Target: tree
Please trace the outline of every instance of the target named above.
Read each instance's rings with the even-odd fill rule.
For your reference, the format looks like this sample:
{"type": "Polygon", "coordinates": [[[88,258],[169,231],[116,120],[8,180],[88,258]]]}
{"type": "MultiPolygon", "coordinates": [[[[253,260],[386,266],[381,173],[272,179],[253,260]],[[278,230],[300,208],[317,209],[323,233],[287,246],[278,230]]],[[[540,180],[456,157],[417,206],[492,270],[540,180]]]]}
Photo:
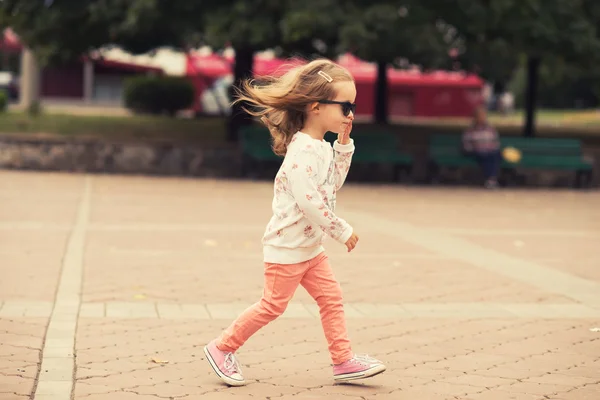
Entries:
{"type": "MultiPolygon", "coordinates": [[[[231,0],[223,2],[208,15],[204,40],[213,47],[220,48],[230,44],[235,51],[234,78],[234,86],[252,76],[252,66],[255,53],[268,48],[276,48],[281,56],[301,55],[305,57],[320,56],[332,57],[337,54],[338,28],[343,18],[343,12],[331,14],[331,9],[339,9],[338,0],[308,0],[301,2],[289,0],[259,0],[251,3],[243,0],[231,0]]],[[[228,136],[231,141],[236,140],[239,127],[250,122],[250,118],[243,110],[244,104],[237,103],[233,108],[228,126],[228,136]]]]}
{"type": "MultiPolygon", "coordinates": [[[[252,3],[241,0],[231,0],[227,1],[221,1],[219,6],[213,8],[205,20],[206,24],[204,39],[207,43],[217,48],[222,48],[230,44],[235,51],[234,71],[234,86],[238,86],[242,81],[252,76],[254,56],[256,52],[276,45],[279,41],[279,31],[277,23],[282,17],[285,7],[285,2],[277,0],[258,0],[252,3]]],[[[245,104],[236,103],[232,109],[228,124],[228,140],[233,141],[237,140],[237,134],[240,127],[250,122],[250,118],[243,110],[245,104]]]]}
{"type": "Polygon", "coordinates": [[[199,1],[176,2],[168,0],[104,0],[100,1],[84,0],[63,0],[59,1],[45,0],[1,0],[0,5],[0,25],[11,26],[26,46],[34,50],[41,65],[67,62],[77,59],[107,45],[117,45],[132,53],[139,54],[164,46],[184,48],[188,37],[194,32],[202,29],[199,16],[208,3],[199,1]]]}
{"type": "Polygon", "coordinates": [[[302,1],[290,2],[279,24],[281,32],[281,38],[277,46],[281,56],[291,56],[299,54],[305,57],[312,58],[323,57],[334,58],[341,52],[340,41],[340,27],[347,21],[348,1],[330,0],[307,0],[302,1]],[[331,10],[338,11],[332,14],[331,10]]]}
{"type": "Polygon", "coordinates": [[[524,132],[526,136],[533,136],[535,132],[535,109],[537,105],[537,86],[541,63],[546,59],[557,57],[563,62],[583,67],[593,67],[600,59],[600,4],[595,0],[497,0],[493,2],[486,0],[430,0],[430,7],[443,17],[445,21],[456,27],[465,41],[466,48],[471,47],[476,52],[490,47],[498,40],[505,41],[516,54],[525,54],[527,58],[526,120],[524,132]]]}
{"type": "Polygon", "coordinates": [[[89,2],[83,1],[65,1],[55,4],[48,1],[24,0],[3,0],[0,4],[0,25],[9,26],[18,34],[21,42],[35,51],[38,61],[43,64],[70,60],[87,52],[91,49],[107,42],[107,30],[105,25],[100,26],[97,24],[98,18],[92,14],[89,2]],[[77,26],[77,34],[73,31],[77,26]]]}
{"type": "Polygon", "coordinates": [[[495,39],[485,43],[479,43],[471,42],[468,47],[464,48],[456,58],[461,69],[475,72],[485,80],[493,83],[494,94],[499,95],[505,92],[509,83],[513,78],[519,64],[520,57],[519,53],[515,52],[508,42],[503,39],[495,39]]]}
{"type": "MultiPolygon", "coordinates": [[[[540,68],[539,81],[539,106],[544,108],[559,109],[570,109],[575,108],[580,109],[600,107],[600,93],[595,86],[600,84],[600,72],[594,69],[590,70],[575,67],[567,64],[556,58],[547,58],[540,68]]],[[[511,84],[511,90],[516,93],[515,102],[519,107],[523,107],[526,82],[526,57],[522,57],[520,65],[511,84]]]]}
{"type": "Polygon", "coordinates": [[[405,59],[412,63],[421,64],[427,68],[441,67],[448,64],[448,51],[453,41],[453,34],[436,23],[436,18],[417,1],[397,1],[393,0],[374,2],[357,0],[353,2],[346,23],[341,29],[340,35],[343,48],[366,60],[377,62],[377,74],[375,116],[376,123],[388,123],[388,112],[387,108],[388,92],[387,72],[388,66],[400,58],[405,59]]]}
{"type": "MultiPolygon", "coordinates": [[[[285,55],[295,52],[331,54],[335,46],[331,46],[328,51],[319,51],[319,41],[313,40],[316,30],[324,34],[321,43],[329,43],[329,38],[337,36],[337,27],[330,22],[340,18],[324,18],[336,4],[335,0],[316,1],[310,0],[299,5],[291,0],[258,0],[252,3],[240,0],[194,0],[183,2],[167,0],[65,0],[53,2],[49,0],[1,0],[0,5],[0,22],[11,26],[35,52],[42,63],[63,62],[76,59],[106,45],[116,45],[135,54],[145,53],[161,46],[166,46],[184,49],[189,45],[208,44],[218,49],[230,45],[235,49],[234,75],[236,84],[252,75],[254,52],[278,46],[285,55]],[[320,16],[318,25],[311,24],[311,20],[320,16]],[[72,30],[75,25],[78,29],[77,34],[72,30]]],[[[243,104],[237,104],[232,111],[228,124],[229,140],[236,140],[238,128],[250,119],[242,110],[243,104]]]]}
{"type": "Polygon", "coordinates": [[[208,0],[202,1],[173,2],[166,0],[63,0],[59,1],[47,0],[1,0],[0,5],[0,26],[10,26],[19,36],[25,47],[23,70],[22,99],[26,105],[35,104],[39,98],[38,81],[38,65],[43,66],[67,63],[91,54],[97,49],[112,45],[117,45],[133,53],[144,53],[165,45],[173,47],[183,48],[191,33],[201,28],[198,16],[209,4],[208,0]]]}

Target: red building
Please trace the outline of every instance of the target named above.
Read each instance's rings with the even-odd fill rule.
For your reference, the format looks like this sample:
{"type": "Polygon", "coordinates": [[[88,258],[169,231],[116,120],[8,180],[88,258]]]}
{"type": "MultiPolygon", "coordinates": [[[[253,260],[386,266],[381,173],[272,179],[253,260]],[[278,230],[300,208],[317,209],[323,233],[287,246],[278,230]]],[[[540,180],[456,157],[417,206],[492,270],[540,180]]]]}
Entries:
{"type": "MultiPolygon", "coordinates": [[[[448,117],[461,117],[470,116],[475,106],[480,104],[483,82],[478,76],[457,72],[437,71],[430,73],[423,73],[416,71],[397,70],[390,67],[388,70],[389,94],[389,116],[448,117]]],[[[195,112],[214,112],[205,108],[214,101],[226,102],[224,95],[217,96],[215,85],[223,78],[231,75],[233,60],[232,56],[222,57],[214,54],[206,55],[189,54],[187,58],[187,74],[195,85],[198,93],[195,112]]],[[[349,54],[345,54],[339,58],[337,62],[347,68],[355,78],[357,89],[357,115],[366,117],[374,115],[375,95],[376,65],[359,59],[349,54]]],[[[255,76],[283,73],[290,65],[300,61],[293,61],[255,56],[254,70],[255,76]]]]}
{"type": "MultiPolygon", "coordinates": [[[[75,102],[79,101],[92,103],[118,105],[122,104],[124,84],[125,79],[132,76],[146,74],[161,74],[165,72],[160,68],[98,58],[93,59],[82,57],[79,61],[58,67],[43,68],[40,72],[40,95],[43,100],[75,102]]],[[[18,75],[20,70],[20,58],[22,47],[17,36],[8,28],[0,41],[0,51],[2,55],[1,59],[5,60],[3,68],[10,66],[18,75]]]]}

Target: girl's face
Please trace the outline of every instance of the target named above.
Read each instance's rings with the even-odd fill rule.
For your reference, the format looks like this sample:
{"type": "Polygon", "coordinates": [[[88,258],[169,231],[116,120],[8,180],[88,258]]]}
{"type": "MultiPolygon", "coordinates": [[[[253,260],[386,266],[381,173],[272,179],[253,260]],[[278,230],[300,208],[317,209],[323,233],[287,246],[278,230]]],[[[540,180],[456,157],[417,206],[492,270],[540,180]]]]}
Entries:
{"type": "Polygon", "coordinates": [[[351,81],[335,82],[334,86],[337,94],[332,101],[334,101],[347,104],[320,104],[319,106],[321,111],[319,116],[326,130],[339,134],[344,132],[349,124],[354,120],[354,112],[349,109],[351,109],[350,105],[354,105],[356,100],[356,88],[354,82],[351,81]],[[347,111],[347,115],[343,114],[347,111]]]}

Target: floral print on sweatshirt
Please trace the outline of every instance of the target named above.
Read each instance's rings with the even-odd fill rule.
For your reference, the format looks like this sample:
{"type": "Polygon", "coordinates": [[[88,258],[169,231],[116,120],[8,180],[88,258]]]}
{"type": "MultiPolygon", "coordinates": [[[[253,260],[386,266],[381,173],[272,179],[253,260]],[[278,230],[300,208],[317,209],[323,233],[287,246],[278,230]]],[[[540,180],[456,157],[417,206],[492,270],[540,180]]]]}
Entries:
{"type": "Polygon", "coordinates": [[[327,142],[314,139],[306,134],[297,132],[288,148],[287,153],[274,181],[273,216],[268,225],[263,239],[265,262],[280,263],[296,263],[308,260],[322,249],[323,238],[327,235],[344,244],[352,234],[352,227],[335,213],[337,191],[342,187],[350,168],[354,147],[352,139],[349,144],[341,145],[336,141],[333,147],[327,142]]]}

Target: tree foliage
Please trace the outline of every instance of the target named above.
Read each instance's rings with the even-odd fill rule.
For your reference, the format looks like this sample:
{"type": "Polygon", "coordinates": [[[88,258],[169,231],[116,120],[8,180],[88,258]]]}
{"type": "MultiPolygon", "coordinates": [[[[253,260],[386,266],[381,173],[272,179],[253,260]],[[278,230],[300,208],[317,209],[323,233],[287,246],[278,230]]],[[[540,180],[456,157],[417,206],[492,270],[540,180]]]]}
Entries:
{"type": "Polygon", "coordinates": [[[507,71],[513,69],[518,56],[524,54],[527,58],[527,86],[525,100],[527,111],[525,135],[533,135],[535,124],[534,119],[537,102],[537,85],[540,69],[546,61],[566,65],[565,69],[592,68],[600,61],[600,3],[596,0],[496,0],[492,2],[485,0],[430,0],[430,6],[442,15],[446,22],[457,28],[460,36],[464,39],[465,47],[461,56],[469,64],[479,64],[482,74],[498,79],[505,79],[507,71]]]}
{"type": "Polygon", "coordinates": [[[436,67],[448,63],[448,51],[454,40],[453,32],[445,30],[439,19],[417,1],[395,1],[391,0],[377,2],[355,1],[340,34],[343,48],[356,54],[360,57],[370,61],[391,63],[401,58],[405,58],[412,62],[428,67],[436,67]]]}
{"type": "Polygon", "coordinates": [[[207,2],[194,1],[178,2],[166,0],[3,0],[0,3],[0,26],[10,26],[19,36],[22,42],[34,50],[38,59],[42,64],[67,62],[76,59],[97,49],[109,45],[117,45],[133,53],[144,53],[162,46],[169,46],[183,48],[191,33],[202,29],[202,5],[207,2]]]}

